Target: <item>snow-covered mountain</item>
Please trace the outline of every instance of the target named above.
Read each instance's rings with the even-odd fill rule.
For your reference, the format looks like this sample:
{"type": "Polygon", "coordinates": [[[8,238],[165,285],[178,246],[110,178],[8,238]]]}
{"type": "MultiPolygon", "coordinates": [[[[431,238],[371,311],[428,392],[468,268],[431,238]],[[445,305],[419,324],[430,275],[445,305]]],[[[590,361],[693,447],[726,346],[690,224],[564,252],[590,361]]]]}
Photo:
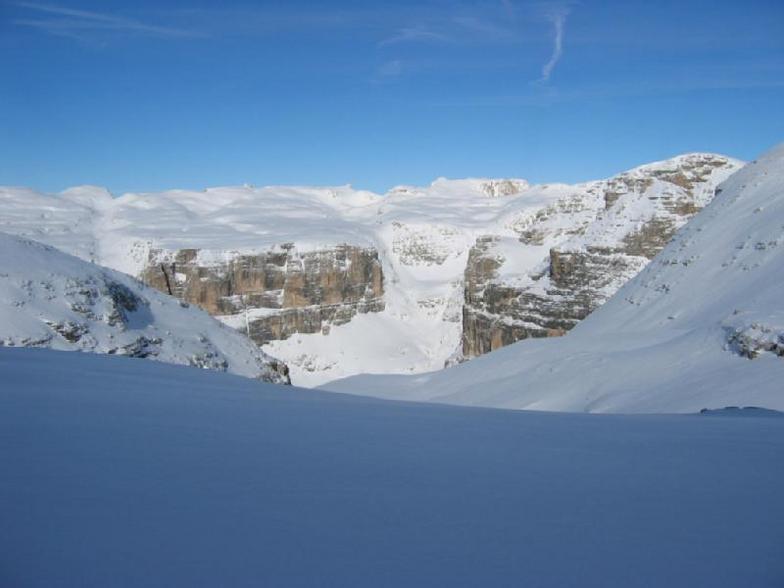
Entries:
{"type": "Polygon", "coordinates": [[[741,166],[736,160],[709,154],[690,154],[632,170],[610,179],[575,185],[530,185],[522,180],[438,180],[426,187],[401,186],[382,196],[349,188],[240,187],[125,195],[115,199],[102,188],[80,187],[52,197],[22,189],[0,188],[0,230],[30,237],[140,278],[158,289],[199,306],[250,337],[290,366],[295,384],[313,385],[359,373],[424,373],[525,338],[561,335],[603,302],[668,242],[676,230],[713,197],[715,187],[741,166]]]}
{"type": "Polygon", "coordinates": [[[784,410],[784,194],[784,144],[743,168],[722,184],[717,195],[644,270],[616,293],[613,298],[560,340],[523,341],[449,370],[415,377],[358,377],[328,384],[328,389],[391,398],[499,407],[567,411],[620,412],[687,412],[730,405],[753,405],[784,410]]]}
{"type": "Polygon", "coordinates": [[[0,232],[0,347],[38,347],[128,356],[227,372],[275,383],[289,383],[288,372],[284,364],[270,357],[244,336],[222,324],[199,309],[145,286],[128,275],[87,262],[46,245],[0,232]]]}
{"type": "Polygon", "coordinates": [[[726,178],[736,166],[713,156],[696,154],[644,166],[587,187],[585,192],[560,201],[521,223],[517,238],[494,236],[482,238],[470,252],[466,272],[466,301],[463,314],[463,355],[473,357],[527,337],[544,337],[563,334],[601,305],[622,285],[641,270],[667,244],[682,225],[713,198],[717,182],[726,178]],[[519,257],[538,246],[547,246],[547,253],[534,268],[519,257]]]}

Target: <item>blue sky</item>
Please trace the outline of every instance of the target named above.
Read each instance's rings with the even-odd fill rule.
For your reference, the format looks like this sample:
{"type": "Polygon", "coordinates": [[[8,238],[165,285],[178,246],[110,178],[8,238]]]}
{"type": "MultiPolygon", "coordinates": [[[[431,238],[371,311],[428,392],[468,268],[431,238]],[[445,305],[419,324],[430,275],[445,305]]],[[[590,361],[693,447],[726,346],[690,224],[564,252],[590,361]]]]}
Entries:
{"type": "Polygon", "coordinates": [[[162,0],[51,2],[0,2],[0,184],[23,185],[51,192],[84,183],[108,186],[114,193],[235,184],[346,184],[382,192],[398,183],[428,183],[436,177],[513,176],[536,181],[579,181],[607,176],[635,165],[689,151],[713,151],[749,159],[784,139],[784,4],[781,0],[734,2],[711,1],[525,2],[518,0],[384,2],[298,0],[246,3],[162,0]]]}

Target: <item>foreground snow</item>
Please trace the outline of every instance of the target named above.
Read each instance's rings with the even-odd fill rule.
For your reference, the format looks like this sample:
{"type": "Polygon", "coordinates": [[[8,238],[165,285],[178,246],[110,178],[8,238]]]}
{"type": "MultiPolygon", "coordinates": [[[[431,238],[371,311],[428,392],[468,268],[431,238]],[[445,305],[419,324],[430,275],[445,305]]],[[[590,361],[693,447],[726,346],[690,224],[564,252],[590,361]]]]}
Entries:
{"type": "Polygon", "coordinates": [[[779,497],[784,478],[784,417],[626,416],[531,413],[388,402],[271,386],[224,374],[105,356],[25,349],[0,349],[0,586],[555,586],[778,586],[784,579],[784,504],[779,497]]]}
{"type": "Polygon", "coordinates": [[[278,383],[289,383],[285,366],[262,351],[242,334],[225,326],[199,309],[191,307],[142,284],[129,276],[87,262],[35,241],[0,233],[0,347],[41,347],[66,350],[123,355],[228,372],[278,383]]]}
{"type": "Polygon", "coordinates": [[[781,306],[784,283],[784,144],[737,172],[720,187],[721,191],[638,276],[564,338],[521,342],[447,371],[414,377],[358,377],[326,385],[331,390],[391,398],[526,409],[607,412],[686,412],[735,404],[757,405],[784,410],[784,313],[781,306]]]}

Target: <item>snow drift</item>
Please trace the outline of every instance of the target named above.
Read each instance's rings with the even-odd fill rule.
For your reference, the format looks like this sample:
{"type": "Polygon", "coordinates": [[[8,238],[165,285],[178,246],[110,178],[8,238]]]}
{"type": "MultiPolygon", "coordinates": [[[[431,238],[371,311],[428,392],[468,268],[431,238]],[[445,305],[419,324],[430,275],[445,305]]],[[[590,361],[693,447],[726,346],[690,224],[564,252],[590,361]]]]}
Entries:
{"type": "Polygon", "coordinates": [[[779,586],[784,578],[784,503],[781,499],[784,418],[707,416],[587,415],[533,413],[389,402],[265,385],[229,375],[116,357],[26,349],[0,349],[0,585],[9,587],[110,586],[136,587],[383,586],[691,587],[779,586]]]}

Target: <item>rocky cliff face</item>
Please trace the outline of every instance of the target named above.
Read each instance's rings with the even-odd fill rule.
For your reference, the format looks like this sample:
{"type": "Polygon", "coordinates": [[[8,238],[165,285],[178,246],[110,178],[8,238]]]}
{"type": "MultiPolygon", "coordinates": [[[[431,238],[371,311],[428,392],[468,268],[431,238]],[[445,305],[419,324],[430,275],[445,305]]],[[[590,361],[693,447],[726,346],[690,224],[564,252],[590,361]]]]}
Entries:
{"type": "Polygon", "coordinates": [[[514,265],[508,239],[489,237],[479,239],[469,254],[465,277],[465,304],[463,310],[462,354],[466,358],[474,357],[525,338],[563,335],[609,298],[618,288],[635,275],[670,242],[676,231],[709,202],[715,191],[714,175],[722,176],[733,165],[724,158],[707,155],[692,155],[658,165],[647,166],[588,187],[586,193],[572,203],[568,198],[538,213],[533,222],[521,223],[518,240],[523,246],[542,245],[557,232],[570,231],[566,242],[549,249],[546,259],[533,271],[524,276],[513,273],[505,276],[505,266],[514,265]],[[582,216],[582,222],[568,223],[564,230],[554,220],[576,212],[582,216]],[[586,223],[586,211],[590,216],[586,223]]]}
{"type": "Polygon", "coordinates": [[[493,252],[501,238],[497,237],[485,237],[479,239],[469,255],[465,281],[465,301],[463,309],[462,357],[466,359],[480,355],[529,337],[561,336],[589,313],[589,299],[576,295],[568,302],[554,291],[542,296],[512,284],[508,284],[498,279],[498,270],[502,267],[504,259],[493,252]]]}
{"type": "Polygon", "coordinates": [[[301,252],[291,243],[268,251],[246,254],[219,254],[192,249],[172,251],[150,250],[148,263],[141,273],[142,280],[157,289],[196,305],[249,335],[258,345],[285,339],[296,333],[327,333],[331,326],[345,324],[358,313],[377,312],[384,309],[382,268],[376,249],[347,245],[341,245],[325,250],[301,252]]]}
{"type": "Polygon", "coordinates": [[[399,186],[383,196],[344,187],[239,186],[114,196],[99,188],[81,187],[54,196],[0,186],[0,229],[60,247],[78,256],[140,278],[157,289],[202,308],[263,346],[265,351],[287,362],[296,385],[314,386],[359,373],[422,373],[526,338],[559,335],[569,330],[641,269],[670,240],[676,230],[712,198],[716,186],[741,166],[740,162],[716,155],[692,154],[635,169],[606,180],[573,185],[555,184],[530,185],[522,179],[439,179],[427,186],[399,186]]]}

